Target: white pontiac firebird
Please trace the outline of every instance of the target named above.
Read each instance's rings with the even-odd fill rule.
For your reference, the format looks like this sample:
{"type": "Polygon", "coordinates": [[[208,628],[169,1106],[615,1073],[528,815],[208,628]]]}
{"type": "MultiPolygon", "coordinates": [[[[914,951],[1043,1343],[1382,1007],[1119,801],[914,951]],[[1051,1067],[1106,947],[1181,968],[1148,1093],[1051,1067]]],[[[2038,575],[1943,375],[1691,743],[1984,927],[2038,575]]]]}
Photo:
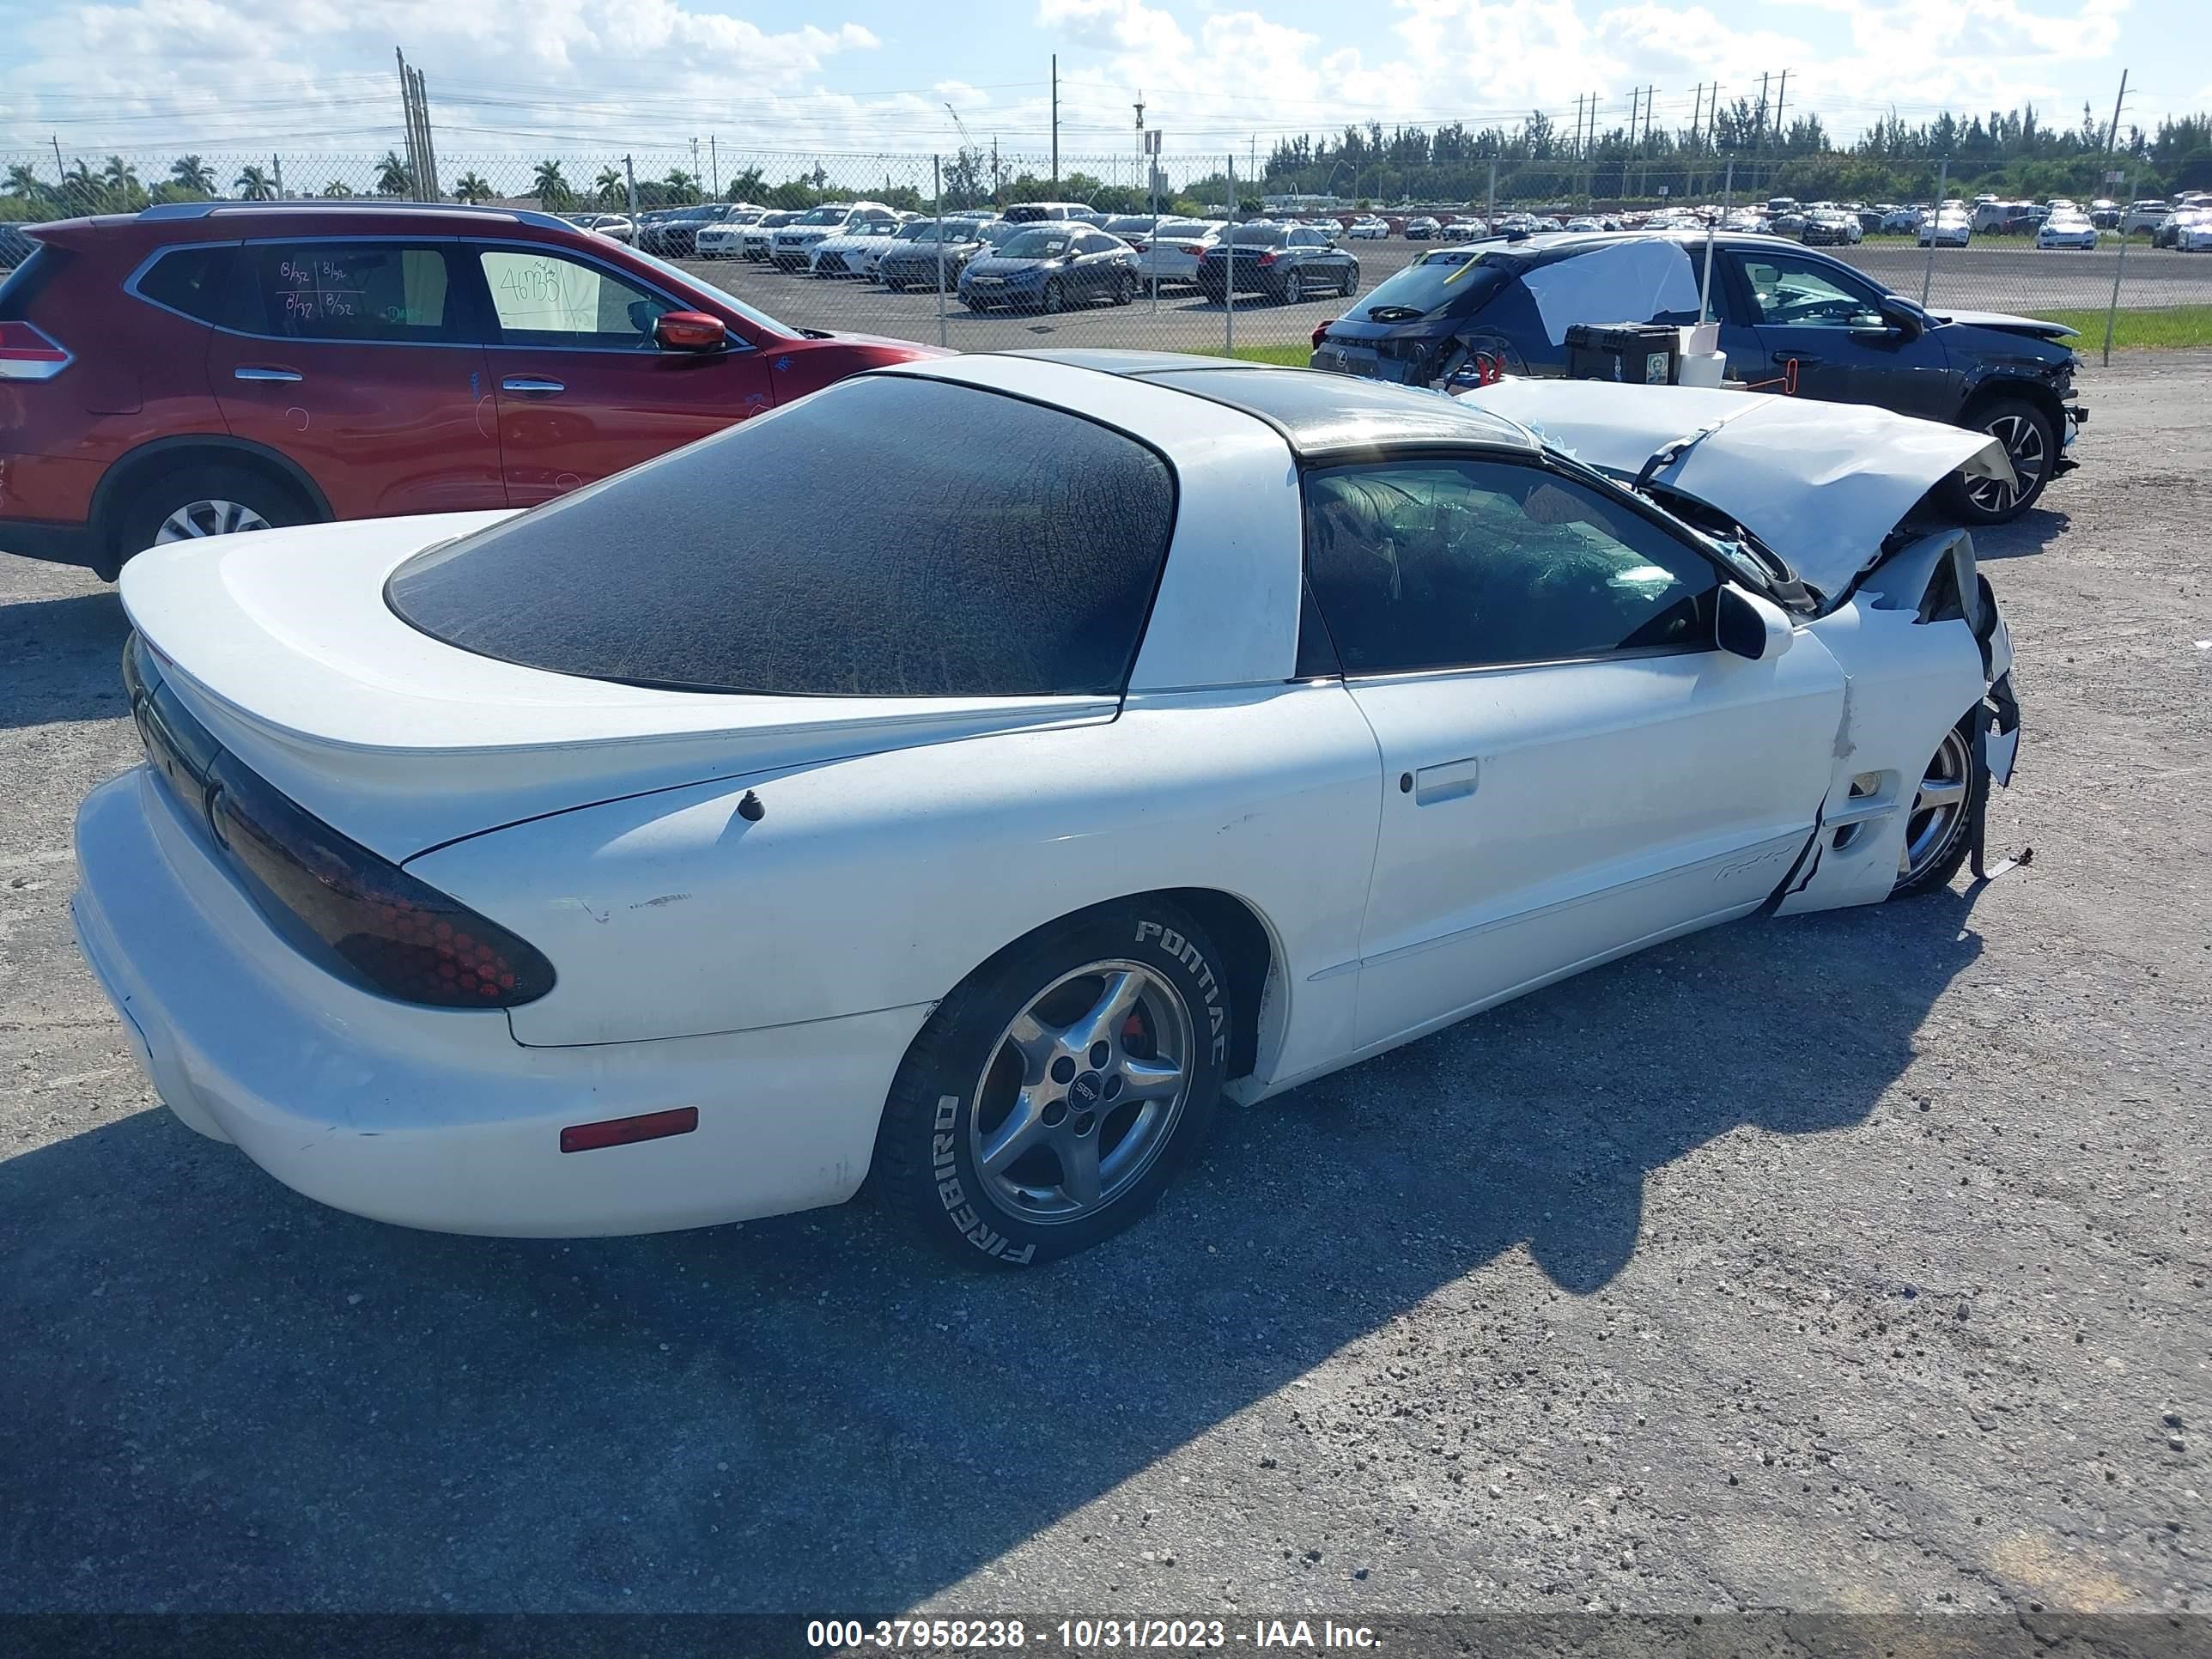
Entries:
{"type": "Polygon", "coordinates": [[[945,356],[862,375],[530,512],[362,521],[155,548],[124,570],[127,682],[149,761],[91,793],[77,817],[77,935],[161,1096],[179,1116],[315,1200],[392,1223],[472,1233],[563,1237],[692,1227],[841,1202],[864,1183],[969,1260],[1022,1266],[1077,1251],[1129,1224],[1199,1143],[1222,1095],[1250,1103],[1611,957],[1731,918],[1871,902],[1948,882],[1978,837],[1987,781],[2008,778],[2018,734],[2007,635],[1963,531],[1896,528],[1928,487],[1954,470],[2006,466],[1987,436],[1882,413],[1725,392],[1510,381],[1460,399],[1315,374],[1132,353],[945,356]],[[890,502],[865,537],[819,530],[859,477],[890,502]]]}

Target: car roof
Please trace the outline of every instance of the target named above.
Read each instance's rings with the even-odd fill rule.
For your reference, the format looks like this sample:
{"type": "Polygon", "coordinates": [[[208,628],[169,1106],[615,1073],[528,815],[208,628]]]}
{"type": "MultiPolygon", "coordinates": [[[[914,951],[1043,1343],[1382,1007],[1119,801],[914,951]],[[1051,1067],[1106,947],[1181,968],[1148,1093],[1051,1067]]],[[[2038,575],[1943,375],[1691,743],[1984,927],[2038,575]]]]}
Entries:
{"type": "Polygon", "coordinates": [[[1412,447],[1487,448],[1526,454],[1540,448],[1529,432],[1508,420],[1425,389],[1386,385],[1306,369],[1200,359],[1177,353],[1072,349],[1012,352],[1006,356],[1032,357],[1132,379],[1236,409],[1272,426],[1302,460],[1343,459],[1385,449],[1412,447]]]}

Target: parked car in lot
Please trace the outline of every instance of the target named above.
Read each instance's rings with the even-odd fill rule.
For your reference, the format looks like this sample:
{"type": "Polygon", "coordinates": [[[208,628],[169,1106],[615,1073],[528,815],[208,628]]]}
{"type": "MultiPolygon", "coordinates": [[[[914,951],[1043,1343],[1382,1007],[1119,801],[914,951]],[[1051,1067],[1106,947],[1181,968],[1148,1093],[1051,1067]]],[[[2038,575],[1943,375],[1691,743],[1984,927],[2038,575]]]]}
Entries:
{"type": "Polygon", "coordinates": [[[2163,200],[2143,199],[2130,203],[2123,212],[2120,227],[2123,235],[2154,233],[2172,210],[2172,204],[2163,200]]]}
{"type": "MultiPolygon", "coordinates": [[[[1867,404],[1988,432],[2005,442],[2016,477],[1958,483],[1948,494],[1949,507],[1969,523],[2003,522],[2031,507],[2051,480],[2073,466],[2065,453],[2087,416],[2073,393],[2078,359],[2066,343],[2073,329],[2028,318],[1920,307],[1832,256],[1774,238],[1722,234],[1715,239],[1711,301],[1730,380],[1825,401],[1867,404]]],[[[1698,319],[1703,233],[1629,233],[1599,236],[1570,234],[1430,252],[1383,282],[1315,334],[1311,367],[1375,379],[1440,387],[1483,358],[1516,376],[1564,376],[1567,367],[1566,330],[1575,323],[1629,322],[1687,325],[1698,319]]]]}
{"type": "Polygon", "coordinates": [[[641,251],[669,258],[688,258],[695,255],[696,236],[706,227],[725,222],[740,210],[733,204],[704,204],[682,210],[644,227],[635,240],[641,251]]]}
{"type": "Polygon", "coordinates": [[[707,261],[742,256],[742,239],[746,230],[762,222],[767,210],[739,208],[718,222],[702,225],[695,232],[693,252],[697,258],[707,261]]]}
{"type": "Polygon", "coordinates": [[[1407,240],[1425,240],[1436,238],[1443,228],[1438,220],[1425,216],[1418,216],[1406,221],[1403,234],[1407,240]]]}
{"type": "Polygon", "coordinates": [[[789,327],[674,266],[535,211],[408,204],[211,202],[34,226],[35,252],[0,291],[0,549],[88,566],[111,579],[127,557],[156,543],[328,520],[532,506],[866,368],[935,352],[908,343],[789,327]]]}
{"type": "Polygon", "coordinates": [[[901,218],[898,211],[882,203],[865,201],[823,205],[800,214],[786,226],[771,232],[768,258],[779,269],[793,272],[805,268],[813,246],[833,236],[846,234],[865,222],[897,223],[901,218]]]}
{"type": "Polygon", "coordinates": [[[878,259],[895,243],[903,226],[902,220],[861,220],[843,234],[814,242],[808,252],[806,270],[816,277],[875,276],[878,259]]]}
{"type": "Polygon", "coordinates": [[[1316,228],[1246,224],[1225,231],[1201,256],[1194,282],[1200,295],[1219,303],[1232,284],[1237,293],[1256,293],[1281,302],[1297,302],[1328,294],[1349,298],[1358,288],[1359,267],[1356,258],[1316,228]]]}
{"type": "Polygon", "coordinates": [[[957,286],[958,297],[968,308],[977,313],[1002,308],[1052,313],[1103,301],[1117,305],[1128,305],[1142,289],[1136,254],[1127,244],[1104,232],[1080,223],[1029,222],[994,252],[972,258],[963,270],[957,286]]]}
{"type": "Polygon", "coordinates": [[[2100,234],[2087,214],[2077,209],[2055,209],[2035,231],[2035,245],[2039,250],[2061,248],[2094,250],[2098,245],[2100,234]]]}
{"type": "Polygon", "coordinates": [[[1138,254],[1138,271],[1147,286],[1156,282],[1161,287],[1192,285],[1195,281],[1201,258],[1225,228],[1224,222],[1182,219],[1162,220],[1157,234],[1133,246],[1138,254]]]}
{"type": "Polygon", "coordinates": [[[1853,246],[1863,242],[1863,229],[1856,216],[1834,210],[1814,210],[1807,216],[1800,240],[1807,246],[1853,246]]]}
{"type": "Polygon", "coordinates": [[[633,243],[635,239],[635,224],[628,216],[615,214],[586,212],[560,216],[567,222],[584,229],[620,242],[633,243]]]}
{"type": "Polygon", "coordinates": [[[1387,240],[1391,234],[1388,221],[1376,216],[1369,215],[1355,219],[1345,233],[1350,240],[1387,240]]]}
{"type": "Polygon", "coordinates": [[[2212,209],[2178,216],[2168,245],[2183,252],[2212,252],[2212,209]]]}
{"type": "Polygon", "coordinates": [[[1094,210],[1086,204],[1062,202],[1030,202],[1007,207],[1000,216],[1013,223],[1021,224],[1073,220],[1089,224],[1094,210]]]}
{"type": "Polygon", "coordinates": [[[957,277],[970,259],[991,246],[983,225],[975,220],[947,218],[942,221],[916,221],[902,227],[896,240],[881,252],[875,263],[874,276],[894,293],[915,286],[935,289],[941,270],[949,292],[957,288],[957,277]]]}
{"type": "Polygon", "coordinates": [[[1519,387],[1511,417],[1432,395],[1164,354],[951,357],[869,374],[534,513],[339,526],[157,551],[125,573],[125,683],[149,762],[93,791],[76,816],[76,938],[169,1109],[315,1200],[398,1224],[491,1235],[599,1236],[710,1224],[841,1202],[860,1188],[962,1261],[1021,1267],[1075,1254],[1134,1223],[1200,1146],[1224,1095],[1244,1107],[1599,962],[1731,919],[1875,903],[1942,888],[1972,852],[1990,785],[2010,780],[2019,738],[2006,626],[1964,535],[1892,533],[1929,483],[1990,447],[1975,436],[1857,410],[1844,434],[1789,401],[1665,388],[1519,387]],[[1641,495],[1577,455],[1640,453],[1692,433],[1702,438],[1641,495]],[[861,478],[896,509],[822,533],[861,478]]]}
{"type": "Polygon", "coordinates": [[[1918,228],[1917,240],[1919,246],[1954,246],[1963,247],[1969,245],[1973,231],[1972,217],[1958,204],[1946,204],[1942,210],[1923,216],[1918,228]]]}
{"type": "Polygon", "coordinates": [[[28,259],[33,246],[29,238],[23,234],[24,225],[17,222],[0,222],[0,270],[11,269],[28,259]]]}
{"type": "Polygon", "coordinates": [[[751,261],[766,261],[769,258],[774,234],[794,222],[799,216],[796,210],[775,210],[762,214],[757,220],[740,230],[736,240],[740,257],[751,261]]]}

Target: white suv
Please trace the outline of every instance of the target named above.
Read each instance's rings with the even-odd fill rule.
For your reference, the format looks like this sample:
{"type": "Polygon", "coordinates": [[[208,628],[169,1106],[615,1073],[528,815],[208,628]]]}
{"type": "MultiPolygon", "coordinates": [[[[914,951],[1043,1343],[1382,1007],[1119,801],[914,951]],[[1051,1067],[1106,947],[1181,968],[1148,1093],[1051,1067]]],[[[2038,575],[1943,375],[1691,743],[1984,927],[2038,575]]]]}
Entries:
{"type": "Polygon", "coordinates": [[[695,237],[696,257],[703,260],[739,257],[744,231],[759,222],[767,210],[757,208],[741,207],[720,222],[702,226],[695,237]]]}
{"type": "Polygon", "coordinates": [[[768,255],[772,264],[788,272],[806,268],[814,246],[831,236],[848,233],[862,222],[897,222],[899,216],[896,210],[882,203],[864,201],[820,206],[801,214],[788,225],[773,234],[768,255]]]}

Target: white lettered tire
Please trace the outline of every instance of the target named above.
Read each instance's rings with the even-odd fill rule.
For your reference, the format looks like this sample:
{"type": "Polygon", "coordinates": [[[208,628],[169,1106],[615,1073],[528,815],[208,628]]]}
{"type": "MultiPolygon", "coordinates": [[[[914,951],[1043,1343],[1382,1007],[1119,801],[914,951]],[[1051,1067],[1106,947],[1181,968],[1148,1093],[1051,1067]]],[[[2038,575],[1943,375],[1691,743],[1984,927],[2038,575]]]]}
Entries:
{"type": "Polygon", "coordinates": [[[1234,1022],[1225,964],[1198,922],[1166,900],[1137,899],[1111,902],[1054,922],[1009,946],[975,971],[941,1003],[907,1053],[885,1105],[870,1185],[939,1246],[973,1263],[1025,1267],[1073,1254],[1102,1242],[1144,1217],[1179,1167],[1202,1145],[1220,1093],[1234,1022]]]}

